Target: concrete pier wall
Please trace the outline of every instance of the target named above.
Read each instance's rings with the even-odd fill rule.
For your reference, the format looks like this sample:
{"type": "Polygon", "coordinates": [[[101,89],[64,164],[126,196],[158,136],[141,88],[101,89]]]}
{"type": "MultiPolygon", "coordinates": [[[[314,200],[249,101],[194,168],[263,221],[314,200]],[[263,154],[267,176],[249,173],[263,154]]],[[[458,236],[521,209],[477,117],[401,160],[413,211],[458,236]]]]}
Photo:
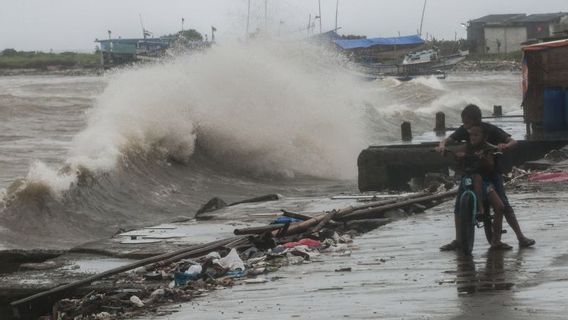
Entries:
{"type": "MultiPolygon", "coordinates": [[[[361,152],[358,158],[358,186],[360,191],[405,190],[409,189],[409,183],[412,178],[423,178],[427,172],[447,173],[449,168],[456,163],[451,157],[442,157],[439,153],[432,151],[438,143],[422,143],[424,144],[412,145],[371,146],[361,152]]],[[[505,172],[509,172],[513,166],[521,166],[524,162],[540,159],[551,150],[561,148],[568,144],[568,140],[526,141],[519,141],[517,146],[503,154],[501,164],[505,172]]]]}

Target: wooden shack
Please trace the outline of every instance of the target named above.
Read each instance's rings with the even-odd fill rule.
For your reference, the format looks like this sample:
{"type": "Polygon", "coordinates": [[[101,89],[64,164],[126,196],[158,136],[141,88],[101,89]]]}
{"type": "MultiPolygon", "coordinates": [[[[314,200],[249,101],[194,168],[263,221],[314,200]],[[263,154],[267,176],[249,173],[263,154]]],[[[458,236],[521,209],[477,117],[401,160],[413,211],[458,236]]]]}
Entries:
{"type": "Polygon", "coordinates": [[[537,134],[541,132],[543,128],[544,116],[544,93],[546,88],[559,88],[568,89],[568,39],[561,40],[534,44],[523,47],[523,101],[524,119],[527,126],[527,134],[532,135],[537,134]]]}

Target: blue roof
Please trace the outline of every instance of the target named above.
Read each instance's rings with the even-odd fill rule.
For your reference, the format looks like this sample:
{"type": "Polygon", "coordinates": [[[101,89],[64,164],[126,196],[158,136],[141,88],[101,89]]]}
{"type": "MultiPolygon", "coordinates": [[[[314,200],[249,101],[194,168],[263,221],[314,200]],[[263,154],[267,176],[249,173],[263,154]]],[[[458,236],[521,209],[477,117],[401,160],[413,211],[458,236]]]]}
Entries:
{"type": "Polygon", "coordinates": [[[389,46],[400,45],[413,45],[424,44],[425,42],[420,36],[416,35],[412,35],[410,36],[395,37],[379,38],[357,39],[347,40],[345,39],[335,40],[335,43],[343,49],[367,48],[378,45],[385,45],[389,46]]]}

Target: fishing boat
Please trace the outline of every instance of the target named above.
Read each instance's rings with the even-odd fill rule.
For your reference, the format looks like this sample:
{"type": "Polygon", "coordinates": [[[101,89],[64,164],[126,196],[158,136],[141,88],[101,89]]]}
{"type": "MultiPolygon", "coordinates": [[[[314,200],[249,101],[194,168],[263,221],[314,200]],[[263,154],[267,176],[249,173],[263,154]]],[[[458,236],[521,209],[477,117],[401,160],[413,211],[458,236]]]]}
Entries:
{"type": "Polygon", "coordinates": [[[458,53],[446,56],[440,56],[439,52],[436,48],[424,50],[410,53],[405,56],[402,62],[402,72],[406,74],[430,74],[436,71],[450,68],[464,60],[469,53],[468,51],[459,51],[458,53]]]}

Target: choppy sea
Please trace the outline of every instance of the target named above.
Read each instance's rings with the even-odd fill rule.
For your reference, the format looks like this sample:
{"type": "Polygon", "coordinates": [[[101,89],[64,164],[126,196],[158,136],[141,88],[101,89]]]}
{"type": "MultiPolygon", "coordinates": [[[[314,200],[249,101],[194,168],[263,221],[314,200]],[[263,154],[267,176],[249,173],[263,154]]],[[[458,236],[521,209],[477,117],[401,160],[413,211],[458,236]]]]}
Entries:
{"type": "Polygon", "coordinates": [[[505,112],[519,112],[521,99],[520,73],[500,73],[449,74],[446,79],[425,77],[403,82],[390,78],[370,80],[337,54],[312,45],[258,43],[250,44],[219,45],[205,52],[173,58],[158,64],[136,66],[108,72],[101,76],[0,76],[0,249],[68,248],[77,244],[112,235],[120,229],[155,224],[181,217],[192,217],[200,206],[215,196],[231,201],[272,193],[288,196],[322,196],[356,191],[357,156],[365,146],[396,142],[400,135],[400,122],[412,121],[414,133],[432,131],[436,111],[445,111],[448,124],[459,124],[459,113],[467,103],[476,103],[487,115],[495,105],[502,105],[505,112]]]}

